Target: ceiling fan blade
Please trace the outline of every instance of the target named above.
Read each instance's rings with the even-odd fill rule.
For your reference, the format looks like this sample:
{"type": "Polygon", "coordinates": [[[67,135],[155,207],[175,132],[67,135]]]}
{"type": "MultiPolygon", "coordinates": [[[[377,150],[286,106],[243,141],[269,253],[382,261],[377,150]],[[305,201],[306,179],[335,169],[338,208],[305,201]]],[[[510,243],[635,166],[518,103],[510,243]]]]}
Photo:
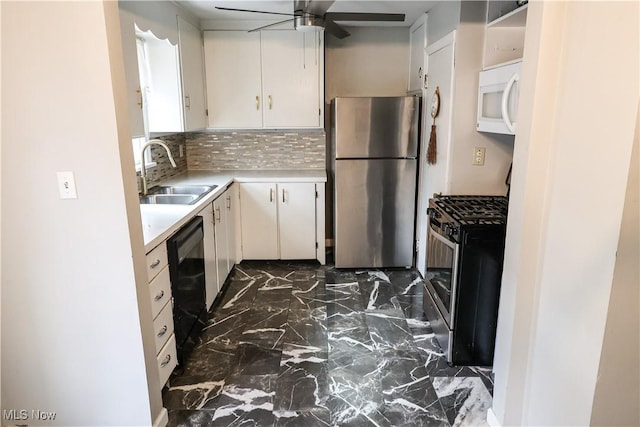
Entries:
{"type": "Polygon", "coordinates": [[[306,12],[320,17],[324,16],[328,9],[331,7],[335,0],[294,0],[294,10],[306,12]]]}
{"type": "Polygon", "coordinates": [[[343,39],[351,35],[350,33],[341,26],[331,20],[326,19],[325,22],[325,31],[334,36],[340,39],[343,39]]]}
{"type": "Polygon", "coordinates": [[[231,8],[221,7],[216,6],[215,8],[221,10],[233,11],[244,12],[258,13],[269,14],[279,15],[290,16],[295,16],[294,14],[286,13],[273,12],[263,11],[254,10],[242,9],[231,8]]]}
{"type": "Polygon", "coordinates": [[[405,20],[405,14],[375,13],[361,13],[335,12],[329,12],[325,15],[325,19],[329,20],[338,21],[386,21],[401,22],[405,20]]]}
{"type": "Polygon", "coordinates": [[[288,22],[292,22],[295,20],[293,19],[288,19],[283,21],[282,21],[266,25],[256,28],[250,30],[247,32],[254,32],[258,31],[275,26],[288,22]]]}

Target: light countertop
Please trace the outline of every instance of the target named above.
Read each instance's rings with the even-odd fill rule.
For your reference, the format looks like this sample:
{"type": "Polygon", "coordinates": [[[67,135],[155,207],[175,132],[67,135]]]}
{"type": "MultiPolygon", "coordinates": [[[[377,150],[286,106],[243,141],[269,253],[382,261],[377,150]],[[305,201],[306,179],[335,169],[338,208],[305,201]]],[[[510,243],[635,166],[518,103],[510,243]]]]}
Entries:
{"type": "Polygon", "coordinates": [[[238,170],[236,171],[190,171],[172,178],[162,183],[162,185],[216,185],[217,187],[194,205],[165,205],[141,204],[140,206],[145,248],[145,252],[148,253],[168,238],[194,217],[203,209],[217,198],[234,182],[327,182],[326,170],[238,170]]]}

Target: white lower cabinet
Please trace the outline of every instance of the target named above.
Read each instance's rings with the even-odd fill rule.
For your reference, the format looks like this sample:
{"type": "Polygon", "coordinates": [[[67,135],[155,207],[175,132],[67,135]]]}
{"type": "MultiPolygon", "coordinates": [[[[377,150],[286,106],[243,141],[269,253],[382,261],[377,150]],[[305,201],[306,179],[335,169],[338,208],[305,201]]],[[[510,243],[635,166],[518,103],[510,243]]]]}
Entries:
{"type": "Polygon", "coordinates": [[[204,223],[204,247],[206,294],[206,306],[209,310],[231,270],[238,260],[236,254],[236,222],[238,196],[237,195],[237,186],[231,185],[226,191],[199,212],[198,215],[203,217],[204,223]]]}
{"type": "Polygon", "coordinates": [[[324,250],[324,244],[317,245],[317,212],[319,208],[324,209],[324,203],[318,203],[317,185],[325,185],[314,183],[240,183],[240,208],[242,255],[243,259],[318,259],[318,245],[324,250]]]}
{"type": "Polygon", "coordinates": [[[166,242],[163,243],[147,254],[146,260],[149,284],[149,294],[151,302],[151,311],[153,319],[154,339],[158,365],[158,371],[161,385],[165,384],[177,363],[176,346],[174,331],[172,298],[170,278],[166,246],[166,242]]]}

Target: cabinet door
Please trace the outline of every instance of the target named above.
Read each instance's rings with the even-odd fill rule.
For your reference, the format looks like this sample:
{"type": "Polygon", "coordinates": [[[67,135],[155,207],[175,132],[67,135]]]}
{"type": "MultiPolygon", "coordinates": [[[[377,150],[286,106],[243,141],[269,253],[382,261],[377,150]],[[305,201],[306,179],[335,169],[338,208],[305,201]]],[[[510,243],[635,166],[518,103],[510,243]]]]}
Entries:
{"type": "Polygon", "coordinates": [[[276,128],[281,127],[320,127],[320,119],[319,67],[321,51],[319,47],[321,34],[315,33],[308,33],[287,30],[283,31],[262,31],[262,63],[264,123],[264,127],[276,128]]]}
{"type": "Polygon", "coordinates": [[[241,183],[240,188],[240,204],[242,254],[244,259],[278,259],[277,195],[275,183],[241,183]]]}
{"type": "Polygon", "coordinates": [[[125,68],[125,75],[126,81],[128,106],[132,137],[140,137],[145,136],[143,113],[143,103],[141,87],[139,76],[136,38],[134,21],[130,13],[120,8],[120,19],[123,55],[123,60],[125,68]]]}
{"type": "Polygon", "coordinates": [[[239,260],[237,256],[237,236],[236,232],[239,212],[238,208],[239,200],[238,186],[233,184],[225,191],[225,200],[227,213],[227,217],[228,247],[230,268],[232,268],[239,260]]]}
{"type": "Polygon", "coordinates": [[[217,267],[217,274],[219,286],[222,286],[227,277],[230,270],[229,264],[228,239],[226,200],[225,200],[224,194],[213,202],[214,215],[215,219],[214,223],[215,233],[215,239],[217,267]]]}
{"type": "Polygon", "coordinates": [[[426,16],[422,16],[414,23],[410,29],[410,54],[409,77],[408,91],[412,92],[421,90],[423,86],[423,78],[426,71],[424,61],[425,63],[426,33],[426,16]]]}
{"type": "Polygon", "coordinates": [[[280,259],[316,259],[316,192],[314,183],[280,183],[278,187],[278,208],[280,255],[280,259]]]}
{"type": "Polygon", "coordinates": [[[204,243],[205,279],[206,287],[206,306],[208,310],[210,308],[220,288],[217,271],[215,239],[213,205],[211,203],[198,214],[203,217],[204,243]]]}
{"type": "Polygon", "coordinates": [[[203,43],[201,33],[199,29],[179,16],[178,17],[179,41],[179,49],[181,72],[185,130],[190,131],[206,128],[204,80],[203,43]]]}
{"type": "Polygon", "coordinates": [[[260,32],[232,31],[205,31],[204,36],[208,115],[208,125],[212,128],[262,128],[262,113],[260,55],[260,32]]]}

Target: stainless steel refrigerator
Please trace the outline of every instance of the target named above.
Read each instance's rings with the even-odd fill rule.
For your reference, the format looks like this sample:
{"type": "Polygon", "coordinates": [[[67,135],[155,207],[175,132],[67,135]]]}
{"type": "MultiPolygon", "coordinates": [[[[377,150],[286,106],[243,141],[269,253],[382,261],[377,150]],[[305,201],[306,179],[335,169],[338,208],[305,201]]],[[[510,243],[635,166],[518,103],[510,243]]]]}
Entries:
{"type": "Polygon", "coordinates": [[[357,98],[338,97],[332,100],[331,113],[332,166],[334,189],[334,242],[335,267],[340,268],[405,267],[413,266],[414,252],[414,234],[419,131],[420,97],[391,97],[357,98]]]}

